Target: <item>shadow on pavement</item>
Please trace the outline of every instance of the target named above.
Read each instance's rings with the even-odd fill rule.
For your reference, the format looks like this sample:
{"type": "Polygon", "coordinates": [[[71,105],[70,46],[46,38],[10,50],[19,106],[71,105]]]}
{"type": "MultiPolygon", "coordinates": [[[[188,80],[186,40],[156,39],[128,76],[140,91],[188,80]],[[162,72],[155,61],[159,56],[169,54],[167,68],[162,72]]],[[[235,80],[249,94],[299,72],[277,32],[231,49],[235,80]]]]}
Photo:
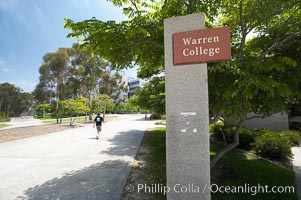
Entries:
{"type": "Polygon", "coordinates": [[[112,147],[105,151],[101,151],[100,154],[106,154],[114,156],[130,156],[135,157],[141,142],[144,132],[145,131],[137,130],[131,130],[127,132],[122,132],[118,133],[115,137],[107,141],[111,143],[112,143],[112,147]]]}
{"type": "Polygon", "coordinates": [[[96,137],[92,137],[87,139],[91,139],[98,140],[98,138],[96,137]]]}
{"type": "Polygon", "coordinates": [[[150,121],[150,119],[148,118],[141,118],[133,120],[134,121],[150,121]]]}
{"type": "Polygon", "coordinates": [[[130,169],[129,163],[119,160],[113,161],[108,161],[101,163],[92,165],[81,170],[72,172],[69,173],[60,178],[55,178],[44,183],[44,184],[35,186],[24,191],[22,196],[20,196],[16,199],[21,200],[55,200],[59,199],[66,200],[112,200],[119,199],[125,183],[127,177],[120,177],[123,176],[127,176],[127,173],[122,173],[125,169],[128,170],[130,169]]]}

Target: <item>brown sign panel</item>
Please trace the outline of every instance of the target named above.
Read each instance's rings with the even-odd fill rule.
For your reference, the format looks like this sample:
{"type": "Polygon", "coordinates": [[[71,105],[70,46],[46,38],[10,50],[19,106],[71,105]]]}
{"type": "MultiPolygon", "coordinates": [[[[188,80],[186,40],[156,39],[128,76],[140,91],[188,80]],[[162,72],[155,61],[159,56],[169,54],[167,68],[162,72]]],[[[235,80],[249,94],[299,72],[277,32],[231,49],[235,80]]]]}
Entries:
{"type": "Polygon", "coordinates": [[[184,64],[199,63],[213,61],[231,60],[230,32],[230,27],[220,27],[222,28],[205,29],[186,32],[173,33],[173,56],[174,65],[184,64]]]}

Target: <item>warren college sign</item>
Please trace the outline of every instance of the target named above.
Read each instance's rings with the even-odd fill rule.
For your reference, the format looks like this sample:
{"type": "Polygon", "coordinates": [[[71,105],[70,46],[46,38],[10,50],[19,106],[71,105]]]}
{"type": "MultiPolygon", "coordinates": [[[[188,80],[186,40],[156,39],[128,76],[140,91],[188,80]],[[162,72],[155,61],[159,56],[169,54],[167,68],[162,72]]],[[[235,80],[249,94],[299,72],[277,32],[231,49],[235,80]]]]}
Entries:
{"type": "Polygon", "coordinates": [[[173,61],[174,65],[183,64],[198,63],[211,61],[215,61],[230,60],[231,58],[230,35],[230,27],[220,27],[222,28],[205,29],[193,31],[174,33],[173,36],[173,61]]]}

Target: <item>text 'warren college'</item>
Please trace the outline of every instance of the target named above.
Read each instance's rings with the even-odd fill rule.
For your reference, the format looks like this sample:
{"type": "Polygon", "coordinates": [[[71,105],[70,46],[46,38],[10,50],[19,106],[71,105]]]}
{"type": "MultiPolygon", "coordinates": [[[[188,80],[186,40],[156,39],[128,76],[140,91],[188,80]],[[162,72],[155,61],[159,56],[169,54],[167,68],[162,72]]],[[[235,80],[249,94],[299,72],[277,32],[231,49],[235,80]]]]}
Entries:
{"type": "MultiPolygon", "coordinates": [[[[191,56],[204,55],[208,54],[210,57],[215,55],[216,54],[220,53],[220,49],[219,47],[211,48],[204,48],[201,46],[194,46],[190,47],[183,49],[183,56],[191,56]]],[[[219,37],[217,36],[213,36],[215,37],[208,37],[194,38],[188,37],[190,38],[183,38],[183,42],[185,46],[196,45],[200,44],[201,45],[207,43],[218,43],[219,41],[219,37]]]]}
{"type": "Polygon", "coordinates": [[[222,27],[220,28],[208,29],[192,31],[186,32],[174,33],[173,38],[173,47],[174,63],[175,65],[180,64],[198,63],[203,62],[210,61],[231,60],[230,35],[230,31],[229,27],[222,27]]]}

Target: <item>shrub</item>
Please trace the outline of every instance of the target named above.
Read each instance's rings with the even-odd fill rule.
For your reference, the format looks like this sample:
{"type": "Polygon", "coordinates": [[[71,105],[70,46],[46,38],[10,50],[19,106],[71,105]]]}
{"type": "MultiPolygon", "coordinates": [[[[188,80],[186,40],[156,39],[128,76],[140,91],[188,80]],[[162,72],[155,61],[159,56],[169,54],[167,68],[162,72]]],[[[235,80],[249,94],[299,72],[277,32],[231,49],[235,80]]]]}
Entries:
{"type": "Polygon", "coordinates": [[[301,139],[300,132],[291,130],[286,130],[288,131],[284,131],[280,132],[280,135],[284,137],[287,137],[289,141],[290,141],[292,145],[297,146],[298,146],[301,141],[301,139]]]}
{"type": "Polygon", "coordinates": [[[232,143],[234,139],[234,133],[236,129],[234,126],[229,127],[225,128],[224,127],[224,132],[226,137],[227,143],[232,143]]]}
{"type": "MultiPolygon", "coordinates": [[[[259,135],[259,131],[256,129],[241,127],[240,130],[239,139],[239,143],[238,148],[244,149],[246,150],[250,150],[252,147],[253,142],[254,144],[255,138],[259,135]]],[[[226,134],[227,141],[228,143],[232,143],[234,140],[234,133],[236,129],[235,127],[231,127],[225,130],[226,134]]]]}
{"type": "Polygon", "coordinates": [[[286,160],[292,157],[291,146],[291,144],[288,138],[278,133],[268,130],[264,130],[260,132],[260,134],[255,139],[254,145],[256,153],[257,154],[263,157],[275,160],[286,160]]]}
{"type": "MultiPolygon", "coordinates": [[[[209,128],[210,128],[210,132],[213,133],[213,137],[217,140],[219,141],[223,141],[223,133],[225,134],[225,138],[227,143],[232,143],[234,140],[234,133],[236,129],[234,126],[225,128],[223,122],[219,122],[218,124],[211,124],[209,128]]],[[[239,143],[238,148],[248,150],[252,148],[252,144],[254,141],[254,140],[258,134],[258,130],[254,129],[241,127],[240,130],[239,139],[239,143]]]]}
{"type": "Polygon", "coordinates": [[[214,139],[215,139],[219,141],[223,141],[223,137],[222,132],[224,128],[224,122],[216,122],[218,123],[210,124],[209,127],[209,132],[213,134],[214,139]]]}
{"type": "MultiPolygon", "coordinates": [[[[259,131],[256,129],[241,127],[240,130],[239,139],[239,143],[238,148],[249,150],[251,149],[256,137],[259,135],[259,131]]],[[[229,127],[224,130],[226,135],[226,139],[228,143],[232,143],[234,140],[234,133],[236,129],[235,127],[229,127]]]]}
{"type": "Polygon", "coordinates": [[[10,121],[10,118],[5,116],[6,115],[2,112],[0,112],[0,122],[6,122],[10,121]]]}

